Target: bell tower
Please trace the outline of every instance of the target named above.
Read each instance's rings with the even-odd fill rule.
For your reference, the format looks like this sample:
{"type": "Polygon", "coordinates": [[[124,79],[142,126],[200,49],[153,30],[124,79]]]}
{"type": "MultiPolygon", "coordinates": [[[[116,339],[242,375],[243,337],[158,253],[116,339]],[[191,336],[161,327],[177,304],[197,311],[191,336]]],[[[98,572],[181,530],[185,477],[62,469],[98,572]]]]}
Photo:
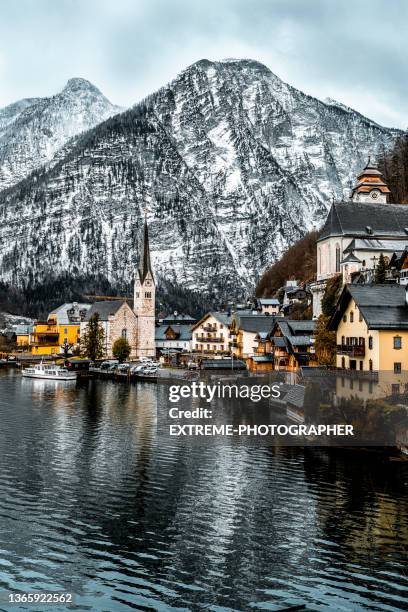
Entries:
{"type": "Polygon", "coordinates": [[[155,283],[151,265],[150,254],[147,219],[145,215],[142,249],[140,256],[138,267],[135,274],[134,291],[134,311],[137,317],[137,342],[136,353],[139,358],[144,357],[155,357],[155,283]]]}
{"type": "Polygon", "coordinates": [[[390,190],[385,182],[381,173],[375,163],[372,162],[370,157],[366,166],[357,178],[357,183],[352,190],[351,199],[356,202],[373,203],[387,203],[389,200],[390,190]]]}

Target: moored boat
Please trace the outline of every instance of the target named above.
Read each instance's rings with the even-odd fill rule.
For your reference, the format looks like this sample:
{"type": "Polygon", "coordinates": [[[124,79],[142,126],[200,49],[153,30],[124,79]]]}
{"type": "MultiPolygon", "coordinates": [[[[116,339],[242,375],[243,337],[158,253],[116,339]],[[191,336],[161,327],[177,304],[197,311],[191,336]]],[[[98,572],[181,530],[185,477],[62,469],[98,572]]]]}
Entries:
{"type": "Polygon", "coordinates": [[[22,370],[23,377],[41,379],[47,379],[65,381],[69,381],[76,380],[77,376],[76,372],[69,371],[65,368],[57,365],[51,364],[45,364],[41,363],[29,367],[22,370]]]}

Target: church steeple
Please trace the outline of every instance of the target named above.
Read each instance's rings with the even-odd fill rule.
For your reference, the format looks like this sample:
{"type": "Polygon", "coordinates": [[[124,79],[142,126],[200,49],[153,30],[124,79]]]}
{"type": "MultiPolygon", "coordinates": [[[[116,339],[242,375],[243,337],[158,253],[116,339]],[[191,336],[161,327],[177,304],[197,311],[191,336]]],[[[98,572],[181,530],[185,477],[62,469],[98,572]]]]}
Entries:
{"type": "Polygon", "coordinates": [[[153,274],[151,266],[150,252],[149,241],[147,220],[145,215],[144,226],[143,241],[142,245],[141,256],[139,260],[138,270],[140,282],[143,284],[149,272],[153,280],[153,274]]]}
{"type": "Polygon", "coordinates": [[[151,263],[148,230],[147,220],[145,215],[143,233],[143,239],[139,262],[135,275],[134,286],[134,311],[137,317],[137,340],[136,353],[138,358],[147,357],[151,358],[155,356],[155,282],[151,263]]]}
{"type": "Polygon", "coordinates": [[[383,177],[376,164],[369,158],[366,166],[357,178],[357,182],[352,191],[351,198],[353,201],[360,202],[385,203],[389,202],[389,194],[391,193],[383,177]]]}

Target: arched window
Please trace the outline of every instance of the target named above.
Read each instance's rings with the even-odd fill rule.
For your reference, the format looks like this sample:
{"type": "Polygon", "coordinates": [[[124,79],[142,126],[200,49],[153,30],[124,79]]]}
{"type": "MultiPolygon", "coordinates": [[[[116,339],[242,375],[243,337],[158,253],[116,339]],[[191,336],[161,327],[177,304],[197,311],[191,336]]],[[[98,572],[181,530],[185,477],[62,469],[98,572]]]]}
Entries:
{"type": "Polygon", "coordinates": [[[373,362],[371,358],[369,361],[369,371],[373,371],[373,362]]]}
{"type": "Polygon", "coordinates": [[[373,337],[371,336],[369,336],[368,341],[368,347],[371,351],[373,348],[373,337]]]}
{"type": "Polygon", "coordinates": [[[335,264],[336,268],[335,269],[336,272],[340,272],[340,248],[339,244],[336,244],[335,251],[335,264]]]}
{"type": "Polygon", "coordinates": [[[350,313],[350,322],[352,323],[354,320],[354,313],[352,310],[350,313]]]}
{"type": "Polygon", "coordinates": [[[122,338],[127,339],[127,329],[125,328],[123,330],[122,328],[121,336],[122,334],[122,338]]]}

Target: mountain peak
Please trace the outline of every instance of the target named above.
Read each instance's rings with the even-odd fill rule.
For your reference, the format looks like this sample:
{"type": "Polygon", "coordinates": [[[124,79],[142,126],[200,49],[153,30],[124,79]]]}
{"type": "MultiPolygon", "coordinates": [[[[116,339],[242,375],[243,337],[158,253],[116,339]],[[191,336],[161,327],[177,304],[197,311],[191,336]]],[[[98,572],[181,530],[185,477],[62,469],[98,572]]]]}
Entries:
{"type": "Polygon", "coordinates": [[[80,91],[88,91],[102,95],[99,89],[89,81],[86,79],[78,77],[74,77],[69,79],[64,87],[63,92],[70,92],[77,93],[80,91]]]}

